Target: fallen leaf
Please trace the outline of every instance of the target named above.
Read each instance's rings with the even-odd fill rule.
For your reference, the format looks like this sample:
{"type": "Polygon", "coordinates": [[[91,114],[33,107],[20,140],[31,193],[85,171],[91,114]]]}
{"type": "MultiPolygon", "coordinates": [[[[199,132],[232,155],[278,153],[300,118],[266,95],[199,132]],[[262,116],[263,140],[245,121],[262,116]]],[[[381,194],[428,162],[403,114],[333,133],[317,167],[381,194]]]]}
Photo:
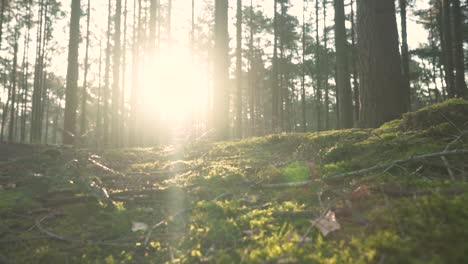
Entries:
{"type": "Polygon", "coordinates": [[[312,221],[313,225],[319,229],[323,236],[327,236],[328,234],[341,228],[340,224],[338,223],[336,219],[335,214],[333,211],[328,211],[325,215],[318,218],[312,221]]]}

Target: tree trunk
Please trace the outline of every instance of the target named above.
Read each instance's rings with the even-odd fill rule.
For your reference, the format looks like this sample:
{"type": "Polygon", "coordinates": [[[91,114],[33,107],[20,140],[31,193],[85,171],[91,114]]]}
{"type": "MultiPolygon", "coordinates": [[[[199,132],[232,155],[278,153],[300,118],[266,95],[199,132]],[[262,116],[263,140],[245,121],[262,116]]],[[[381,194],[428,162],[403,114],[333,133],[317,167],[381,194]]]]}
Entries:
{"type": "Polygon", "coordinates": [[[236,138],[242,138],[242,0],[237,0],[236,23],[236,89],[237,87],[236,94],[236,138]]]}
{"type": "Polygon", "coordinates": [[[117,0],[116,5],[114,30],[114,39],[113,62],[113,78],[112,101],[112,119],[111,142],[112,146],[117,147],[119,142],[120,133],[119,128],[119,113],[120,99],[119,101],[120,93],[120,87],[119,89],[120,81],[120,59],[121,55],[120,53],[121,47],[120,43],[121,43],[120,37],[121,39],[121,10],[122,6],[121,4],[121,0],[117,0]]]}
{"type": "Polygon", "coordinates": [[[250,92],[249,99],[250,102],[249,105],[250,114],[249,112],[250,120],[250,135],[255,137],[256,133],[256,114],[255,93],[256,89],[255,84],[254,57],[254,52],[253,39],[254,35],[253,28],[253,18],[254,14],[253,5],[253,0],[250,1],[249,26],[249,35],[250,33],[249,42],[249,94],[250,92]]]}
{"type": "Polygon", "coordinates": [[[80,33],[79,23],[81,14],[80,0],[72,0],[71,9],[70,32],[68,51],[68,62],[66,82],[66,91],[65,114],[64,121],[63,144],[75,144],[76,126],[77,93],[78,69],[78,53],[80,33]]]}
{"type": "Polygon", "coordinates": [[[453,10],[453,40],[455,72],[456,72],[455,79],[455,89],[456,97],[463,98],[463,97],[468,99],[468,93],[467,86],[465,80],[464,50],[463,49],[463,31],[462,12],[460,4],[460,0],[453,0],[452,12],[453,10]]]}
{"type": "Polygon", "coordinates": [[[353,82],[353,86],[354,108],[354,119],[356,123],[357,123],[359,119],[360,105],[360,99],[358,81],[357,66],[356,62],[357,60],[356,51],[355,32],[354,11],[354,2],[355,1],[351,0],[350,7],[351,5],[351,43],[352,51],[351,51],[353,82]]]}
{"type": "Polygon", "coordinates": [[[338,120],[338,128],[351,128],[353,124],[352,93],[351,92],[350,78],[348,62],[348,43],[346,37],[345,19],[344,2],[343,0],[334,0],[335,10],[335,37],[336,59],[336,85],[337,93],[339,97],[338,102],[339,119],[338,120]]]}
{"type": "Polygon", "coordinates": [[[274,0],[274,44],[273,52],[272,71],[272,128],[272,132],[277,132],[278,126],[279,105],[279,101],[278,68],[278,22],[277,5],[278,0],[274,0]]]}
{"type": "Polygon", "coordinates": [[[102,83],[102,38],[99,43],[99,59],[98,80],[97,103],[96,124],[96,135],[95,133],[96,146],[98,149],[101,145],[102,138],[102,83]]]}
{"type": "Polygon", "coordinates": [[[228,53],[229,48],[228,43],[229,39],[228,34],[228,0],[215,0],[215,39],[214,74],[214,114],[215,118],[214,122],[217,133],[217,137],[220,139],[225,139],[228,137],[229,121],[229,88],[230,84],[228,78],[228,66],[229,68],[228,53]]]}
{"type": "Polygon", "coordinates": [[[316,49],[315,53],[316,75],[316,87],[315,91],[316,101],[316,120],[317,124],[316,128],[317,132],[322,130],[321,117],[322,117],[321,110],[321,88],[322,79],[321,76],[321,66],[320,68],[321,62],[320,49],[319,26],[319,0],[316,0],[315,11],[316,11],[315,15],[316,15],[316,49]]]}
{"type": "Polygon", "coordinates": [[[87,21],[86,42],[85,56],[84,65],[84,73],[83,80],[81,108],[80,132],[80,137],[86,134],[87,127],[86,120],[86,112],[87,96],[88,98],[87,91],[87,82],[88,66],[89,68],[88,61],[89,44],[90,30],[90,13],[91,11],[90,0],[88,0],[87,7],[87,21]]]}
{"type": "Polygon", "coordinates": [[[44,121],[45,131],[43,141],[46,144],[48,144],[48,140],[49,122],[49,110],[50,104],[49,91],[47,90],[45,98],[45,123],[44,121]]]}
{"type": "MultiPolygon", "coordinates": [[[[14,142],[15,137],[14,132],[15,122],[16,108],[15,110],[16,98],[16,86],[17,82],[16,78],[17,72],[17,67],[18,47],[19,31],[19,27],[20,26],[16,25],[15,30],[14,54],[13,61],[13,66],[11,76],[11,102],[10,119],[9,130],[8,139],[9,143],[14,142]]],[[[17,17],[18,19],[18,14],[17,17]]]]}
{"type": "Polygon", "coordinates": [[[301,117],[301,124],[302,132],[306,132],[307,130],[306,113],[306,102],[305,81],[305,57],[306,41],[305,36],[306,38],[306,25],[305,20],[306,4],[306,0],[303,1],[302,18],[302,47],[301,58],[302,62],[301,67],[301,117]]]}
{"type": "Polygon", "coordinates": [[[406,112],[405,93],[403,86],[403,80],[400,57],[398,49],[398,35],[395,12],[395,6],[393,1],[383,0],[376,0],[372,1],[364,0],[358,0],[357,20],[358,36],[358,49],[360,86],[362,105],[360,126],[365,127],[377,127],[386,122],[396,118],[400,117],[402,113],[406,112]]]}
{"type": "Polygon", "coordinates": [[[23,67],[22,71],[23,79],[22,86],[23,90],[22,105],[21,123],[20,134],[20,142],[25,144],[26,138],[26,120],[27,110],[29,86],[28,82],[29,76],[29,62],[28,64],[29,58],[29,53],[30,31],[31,15],[32,15],[30,6],[32,2],[28,1],[28,9],[27,26],[24,44],[23,58],[22,67],[23,67]]]}
{"type": "Polygon", "coordinates": [[[6,4],[6,0],[1,0],[0,15],[0,49],[1,51],[2,41],[3,29],[4,13],[6,4]]]}
{"type": "Polygon", "coordinates": [[[121,134],[120,139],[119,146],[126,146],[123,134],[127,118],[125,108],[125,98],[126,82],[127,56],[127,15],[128,11],[127,6],[127,0],[124,0],[124,29],[122,49],[122,78],[120,95],[120,118],[119,129],[121,134]]]}
{"type": "Polygon", "coordinates": [[[45,6],[44,19],[43,35],[40,55],[40,79],[39,84],[42,98],[38,108],[39,112],[38,119],[37,134],[38,140],[42,139],[43,128],[44,110],[45,103],[47,90],[46,83],[47,76],[46,71],[46,66],[45,61],[46,57],[46,53],[50,37],[51,37],[49,33],[51,27],[50,12],[51,8],[49,8],[50,1],[47,1],[45,6]]]}
{"type": "Polygon", "coordinates": [[[323,67],[324,89],[325,94],[324,98],[325,110],[325,130],[326,130],[330,129],[329,118],[329,109],[330,105],[329,94],[329,74],[328,70],[329,66],[328,57],[328,48],[327,44],[328,40],[327,21],[327,0],[323,0],[323,24],[324,22],[323,29],[323,42],[324,52],[322,68],[323,67]]]}
{"type": "Polygon", "coordinates": [[[407,0],[399,0],[400,7],[401,29],[401,53],[403,76],[403,86],[405,93],[404,101],[406,104],[405,108],[409,110],[411,109],[411,87],[409,77],[409,65],[410,57],[408,49],[407,38],[407,24],[406,19],[407,15],[406,14],[407,0]]]}
{"type": "Polygon", "coordinates": [[[441,39],[443,50],[444,63],[444,67],[446,79],[446,83],[448,95],[449,98],[453,98],[456,97],[454,73],[452,40],[450,14],[450,0],[441,0],[440,6],[441,28],[441,39]]]}
{"type": "Polygon", "coordinates": [[[129,135],[129,146],[136,146],[136,136],[137,114],[137,97],[138,75],[138,71],[139,46],[138,42],[139,38],[139,32],[141,13],[141,0],[138,0],[138,8],[137,7],[137,0],[134,0],[134,4],[133,9],[134,9],[133,24],[133,32],[132,55],[132,84],[130,102],[131,111],[130,109],[129,135]],[[137,19],[136,12],[137,8],[138,10],[138,17],[137,19]]]}
{"type": "Polygon", "coordinates": [[[112,9],[111,0],[109,0],[108,5],[108,12],[107,39],[106,52],[105,71],[105,75],[104,79],[105,85],[103,93],[103,109],[102,113],[103,117],[102,142],[105,147],[107,147],[109,143],[109,104],[110,82],[110,63],[111,49],[112,47],[110,41],[111,35],[111,31],[112,19],[111,21],[112,13],[111,14],[112,9]]]}
{"type": "Polygon", "coordinates": [[[41,0],[39,4],[40,6],[38,10],[39,22],[36,37],[36,51],[35,64],[34,75],[33,88],[32,105],[31,122],[30,141],[35,144],[41,140],[40,136],[41,124],[40,122],[41,97],[42,92],[40,83],[42,79],[43,64],[41,66],[41,57],[43,32],[44,22],[44,9],[45,5],[43,0],[41,0]]]}

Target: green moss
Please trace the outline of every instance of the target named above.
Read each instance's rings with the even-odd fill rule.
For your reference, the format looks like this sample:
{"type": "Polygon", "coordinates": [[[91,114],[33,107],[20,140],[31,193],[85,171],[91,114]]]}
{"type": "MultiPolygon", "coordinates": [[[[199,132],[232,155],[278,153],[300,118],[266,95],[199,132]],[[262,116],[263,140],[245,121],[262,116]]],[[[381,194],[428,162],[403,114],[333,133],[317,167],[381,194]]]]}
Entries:
{"type": "Polygon", "coordinates": [[[417,130],[425,130],[445,122],[449,122],[454,128],[462,129],[468,119],[468,101],[457,99],[452,99],[441,103],[429,106],[421,109],[415,112],[405,114],[399,128],[404,131],[417,130]]]}

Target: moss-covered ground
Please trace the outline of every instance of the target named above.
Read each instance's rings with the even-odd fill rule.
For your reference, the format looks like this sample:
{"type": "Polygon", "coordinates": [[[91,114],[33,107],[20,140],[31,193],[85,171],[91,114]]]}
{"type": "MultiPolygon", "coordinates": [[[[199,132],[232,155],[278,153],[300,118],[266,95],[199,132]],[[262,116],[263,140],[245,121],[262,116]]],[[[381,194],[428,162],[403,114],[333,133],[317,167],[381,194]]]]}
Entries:
{"type": "Polygon", "coordinates": [[[468,149],[468,102],[454,100],[407,114],[402,119],[390,122],[377,129],[353,129],[315,133],[297,133],[273,135],[226,142],[192,142],[177,146],[107,150],[103,151],[28,145],[0,145],[0,263],[291,263],[468,263],[468,155],[463,153],[411,159],[425,154],[468,149]],[[323,219],[327,213],[334,216],[340,228],[324,236],[317,227],[317,219],[323,219]],[[333,177],[377,165],[386,165],[346,177],[333,177]]]}

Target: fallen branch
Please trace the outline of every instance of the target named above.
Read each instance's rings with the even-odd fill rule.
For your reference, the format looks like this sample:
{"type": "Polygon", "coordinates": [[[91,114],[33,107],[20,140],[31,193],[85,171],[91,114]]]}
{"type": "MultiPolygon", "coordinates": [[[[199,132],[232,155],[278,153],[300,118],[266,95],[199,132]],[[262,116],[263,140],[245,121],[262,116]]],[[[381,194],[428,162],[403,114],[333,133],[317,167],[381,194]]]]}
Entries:
{"type": "Polygon", "coordinates": [[[122,173],[106,166],[91,158],[88,158],[88,161],[97,168],[109,173],[116,175],[123,176],[125,176],[126,175],[122,173]]]}
{"type": "Polygon", "coordinates": [[[264,188],[274,188],[291,187],[300,187],[308,185],[312,183],[311,179],[306,181],[294,182],[283,183],[271,184],[263,184],[259,185],[259,187],[264,188]]]}
{"type": "MultiPolygon", "coordinates": [[[[395,160],[395,161],[383,164],[379,164],[368,168],[335,175],[326,177],[321,178],[325,181],[333,181],[353,176],[361,175],[367,173],[377,170],[388,170],[393,167],[402,164],[421,160],[429,158],[457,155],[461,155],[468,154],[468,149],[459,149],[457,150],[445,150],[445,151],[426,154],[415,156],[410,157],[405,159],[395,160]]],[[[312,183],[312,180],[306,180],[308,181],[295,182],[272,184],[262,184],[254,187],[269,188],[297,187],[306,186],[312,183]]]]}
{"type": "Polygon", "coordinates": [[[44,234],[51,238],[62,241],[69,242],[83,242],[80,240],[74,239],[65,237],[54,233],[50,231],[49,231],[43,227],[42,227],[41,223],[46,219],[52,216],[54,214],[49,214],[35,220],[35,224],[39,231],[44,234]]]}
{"type": "Polygon", "coordinates": [[[409,158],[397,160],[389,163],[378,165],[373,166],[369,168],[354,171],[323,178],[326,181],[331,181],[348,177],[362,174],[381,169],[386,169],[386,168],[401,164],[420,160],[424,159],[444,156],[468,154],[468,149],[457,149],[459,150],[454,150],[438,152],[409,157],[409,158]]]}

